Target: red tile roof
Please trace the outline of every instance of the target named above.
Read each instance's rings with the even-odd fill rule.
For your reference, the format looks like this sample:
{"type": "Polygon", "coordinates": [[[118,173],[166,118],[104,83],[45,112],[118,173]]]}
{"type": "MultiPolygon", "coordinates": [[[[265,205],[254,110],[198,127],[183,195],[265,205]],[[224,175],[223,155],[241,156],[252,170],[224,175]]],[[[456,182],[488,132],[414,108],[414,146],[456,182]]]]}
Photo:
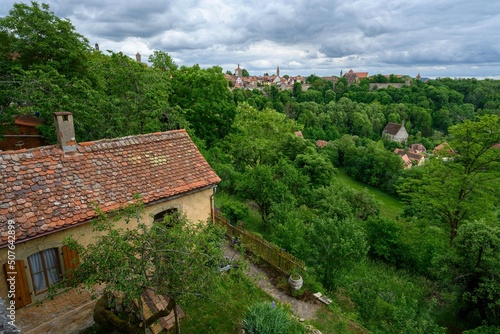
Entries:
{"type": "Polygon", "coordinates": [[[421,144],[412,144],[410,147],[410,152],[415,153],[425,153],[427,151],[425,147],[421,144]]]}
{"type": "Polygon", "coordinates": [[[445,153],[448,154],[453,154],[454,152],[454,151],[447,142],[443,142],[434,148],[433,153],[437,155],[445,153]]]}
{"type": "Polygon", "coordinates": [[[100,141],[80,143],[76,152],[64,154],[60,147],[55,145],[39,147],[34,149],[0,152],[0,248],[6,246],[8,233],[7,220],[14,220],[16,228],[16,240],[36,237],[84,222],[96,216],[91,204],[95,202],[106,212],[117,208],[122,204],[130,202],[135,194],[140,194],[146,204],[190,191],[217,184],[220,179],[205,160],[184,129],[166,132],[140,135],[100,141]]]}
{"type": "Polygon", "coordinates": [[[14,117],[15,120],[15,124],[20,125],[35,127],[40,125],[43,124],[43,120],[37,117],[28,115],[18,115],[14,117]]]}
{"type": "Polygon", "coordinates": [[[355,72],[356,76],[361,79],[366,78],[368,76],[368,72],[355,72]]]}
{"type": "Polygon", "coordinates": [[[320,148],[326,147],[328,145],[328,141],[322,140],[317,140],[316,143],[316,145],[320,148]]]}

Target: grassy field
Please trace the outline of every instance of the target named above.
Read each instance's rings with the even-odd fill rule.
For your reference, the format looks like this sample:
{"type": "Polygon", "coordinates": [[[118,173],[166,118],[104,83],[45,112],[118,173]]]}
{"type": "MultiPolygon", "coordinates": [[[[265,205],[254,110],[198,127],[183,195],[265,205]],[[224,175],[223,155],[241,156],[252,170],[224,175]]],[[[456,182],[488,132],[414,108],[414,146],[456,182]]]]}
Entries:
{"type": "Polygon", "coordinates": [[[403,209],[403,203],[398,199],[390,195],[383,192],[379,189],[372,187],[361,182],[355,180],[350,177],[343,171],[339,169],[338,171],[337,178],[341,184],[347,185],[357,190],[362,190],[366,188],[370,194],[372,194],[375,198],[375,199],[381,203],[380,212],[380,216],[387,218],[395,219],[402,213],[403,209]]]}

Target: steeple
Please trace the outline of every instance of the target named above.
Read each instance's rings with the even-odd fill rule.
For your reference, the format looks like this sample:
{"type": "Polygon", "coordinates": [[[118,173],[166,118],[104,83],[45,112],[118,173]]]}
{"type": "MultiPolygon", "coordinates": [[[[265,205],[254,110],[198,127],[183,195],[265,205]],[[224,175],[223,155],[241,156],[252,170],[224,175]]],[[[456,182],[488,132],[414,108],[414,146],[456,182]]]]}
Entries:
{"type": "Polygon", "coordinates": [[[280,77],[280,69],[278,65],[277,68],[277,72],[276,72],[278,77],[280,77]]]}
{"type": "Polygon", "coordinates": [[[235,74],[236,76],[241,78],[242,76],[243,78],[242,72],[242,68],[241,70],[239,63],[237,67],[235,70],[235,74]]]}

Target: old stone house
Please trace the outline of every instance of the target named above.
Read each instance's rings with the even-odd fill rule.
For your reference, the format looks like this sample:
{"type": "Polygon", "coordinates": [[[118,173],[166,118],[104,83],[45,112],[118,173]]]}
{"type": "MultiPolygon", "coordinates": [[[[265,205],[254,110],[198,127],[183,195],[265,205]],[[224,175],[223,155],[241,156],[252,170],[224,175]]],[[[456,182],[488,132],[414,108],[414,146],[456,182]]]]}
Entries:
{"type": "Polygon", "coordinates": [[[404,124],[399,124],[391,122],[389,122],[385,127],[382,133],[382,138],[383,138],[387,140],[395,141],[401,143],[407,142],[408,138],[408,134],[405,127],[404,128],[404,124]]]}
{"type": "MultiPolygon", "coordinates": [[[[76,265],[72,260],[78,256],[62,244],[63,238],[71,234],[84,245],[91,243],[94,237],[90,223],[96,215],[92,202],[96,204],[106,213],[132,201],[135,194],[141,195],[146,207],[143,220],[150,223],[174,212],[181,212],[194,222],[205,221],[213,215],[213,197],[219,178],[203,157],[185,130],[178,130],[88,142],[76,143],[71,112],[54,113],[58,135],[59,144],[28,149],[0,152],[0,258],[4,269],[0,273],[0,281],[5,282],[7,278],[15,276],[15,305],[19,312],[32,307],[36,313],[35,302],[44,298],[50,284],[59,281],[67,270],[76,265]]],[[[68,310],[62,318],[67,327],[52,328],[50,323],[36,325],[53,333],[77,331],[76,324],[83,315],[92,320],[91,307],[84,310],[68,310]]],[[[0,284],[0,297],[7,300],[10,284],[0,284]]],[[[64,305],[60,306],[60,312],[65,312],[64,305]]],[[[116,225],[126,226],[123,220],[116,225]]],[[[135,227],[129,223],[128,228],[135,227]]]]}

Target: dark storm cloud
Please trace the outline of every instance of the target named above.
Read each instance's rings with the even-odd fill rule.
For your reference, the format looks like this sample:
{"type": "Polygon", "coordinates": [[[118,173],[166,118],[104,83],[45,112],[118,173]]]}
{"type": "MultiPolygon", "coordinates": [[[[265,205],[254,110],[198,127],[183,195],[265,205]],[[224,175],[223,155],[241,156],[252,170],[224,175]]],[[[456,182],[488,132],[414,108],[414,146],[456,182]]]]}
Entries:
{"type": "MultiPolygon", "coordinates": [[[[469,1],[459,0],[388,0],[384,1],[364,0],[350,1],[344,0],[276,1],[262,0],[247,1],[199,0],[171,1],[158,0],[135,2],[112,0],[46,0],[57,16],[69,18],[79,32],[89,39],[91,43],[99,43],[102,50],[120,51],[132,56],[138,51],[146,57],[155,50],[167,51],[180,65],[221,66],[232,71],[239,62],[254,75],[273,71],[279,65],[283,73],[308,75],[312,73],[328,75],[351,68],[372,73],[412,73],[422,71],[428,76],[500,76],[498,60],[500,55],[500,2],[492,0],[469,1]]],[[[14,1],[3,0],[0,6],[0,15],[6,15],[14,1]]]]}

